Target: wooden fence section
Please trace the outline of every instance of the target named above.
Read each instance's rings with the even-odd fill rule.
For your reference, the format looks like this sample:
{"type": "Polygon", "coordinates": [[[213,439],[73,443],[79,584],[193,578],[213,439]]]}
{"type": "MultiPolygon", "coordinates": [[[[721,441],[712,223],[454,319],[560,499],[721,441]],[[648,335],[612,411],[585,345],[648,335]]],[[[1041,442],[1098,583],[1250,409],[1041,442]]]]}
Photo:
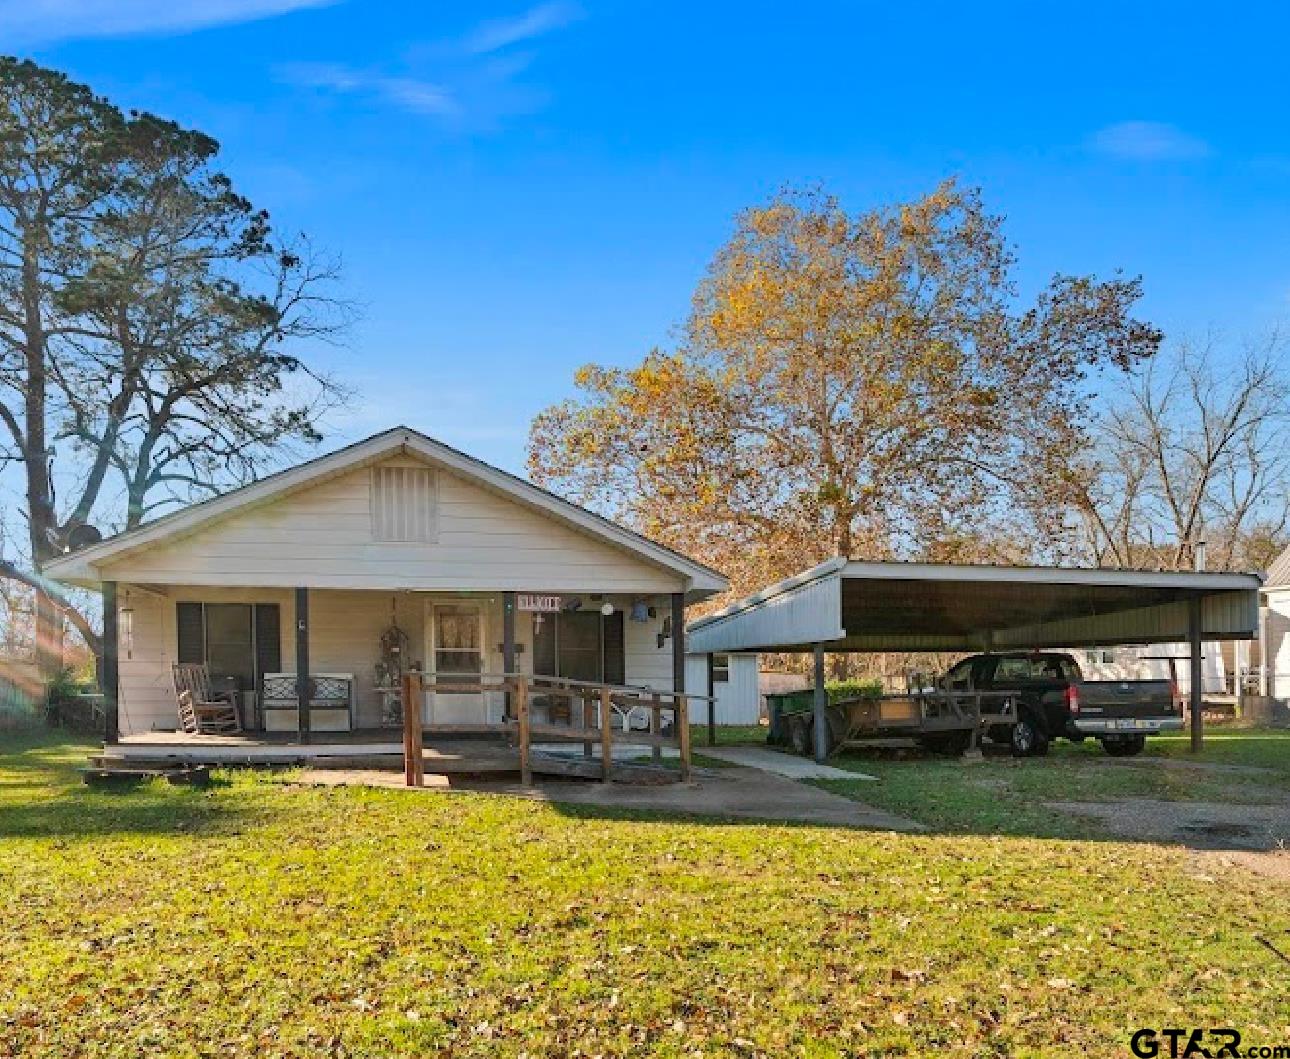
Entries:
{"type": "Polygon", "coordinates": [[[528,786],[532,780],[531,746],[535,742],[581,742],[585,757],[600,756],[602,781],[611,781],[614,746],[636,746],[650,749],[655,762],[661,759],[663,749],[672,748],[679,752],[681,780],[689,779],[691,765],[689,699],[702,696],[634,687],[609,685],[554,677],[521,674],[440,675],[413,673],[403,677],[405,779],[408,786],[422,786],[424,733],[445,735],[502,732],[514,738],[519,754],[522,782],[528,786]],[[481,695],[501,696],[504,706],[501,722],[425,724],[420,707],[425,693],[481,695]]]}

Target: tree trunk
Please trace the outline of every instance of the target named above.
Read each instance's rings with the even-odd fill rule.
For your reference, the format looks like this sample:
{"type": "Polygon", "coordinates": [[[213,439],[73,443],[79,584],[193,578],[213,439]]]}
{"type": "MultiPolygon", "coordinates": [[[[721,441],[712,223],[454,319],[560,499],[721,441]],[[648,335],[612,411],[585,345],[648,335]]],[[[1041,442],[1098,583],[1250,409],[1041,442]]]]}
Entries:
{"type": "MultiPolygon", "coordinates": [[[[24,241],[22,284],[24,316],[25,372],[24,414],[25,418],[24,458],[31,558],[36,569],[56,552],[50,535],[57,529],[48,461],[46,336],[44,330],[39,249],[30,231],[24,241]]],[[[36,583],[35,659],[46,682],[55,675],[63,662],[63,623],[57,607],[47,591],[36,583]]]]}

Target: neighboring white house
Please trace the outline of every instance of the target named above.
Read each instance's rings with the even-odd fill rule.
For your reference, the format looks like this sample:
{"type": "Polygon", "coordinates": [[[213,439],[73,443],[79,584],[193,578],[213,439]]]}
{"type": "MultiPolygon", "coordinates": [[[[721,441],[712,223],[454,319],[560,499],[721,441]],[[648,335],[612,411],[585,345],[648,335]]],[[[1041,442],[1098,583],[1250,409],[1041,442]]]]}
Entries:
{"type": "MultiPolygon", "coordinates": [[[[761,697],[758,672],[758,654],[745,654],[714,655],[712,690],[716,703],[715,723],[721,725],[749,725],[758,723],[761,715],[761,697]]],[[[686,673],[685,682],[687,691],[701,695],[708,694],[708,671],[706,655],[690,654],[686,656],[686,673]]],[[[692,722],[700,724],[707,722],[707,704],[696,700],[690,711],[692,722]]]]}
{"type": "MultiPolygon", "coordinates": [[[[520,672],[670,691],[683,664],[684,606],[726,589],[726,579],[703,565],[409,428],[400,427],[46,563],[45,574],[57,580],[104,590],[106,602],[117,601],[118,731],[123,735],[176,728],[174,663],[205,663],[212,677],[234,683],[241,692],[245,725],[283,731],[296,728],[295,675],[298,658],[311,678],[340,675],[351,701],[326,715],[327,725],[353,729],[390,724],[387,661],[394,656],[401,668],[453,674],[520,672]],[[284,700],[278,728],[267,715],[277,693],[284,700]]],[[[427,723],[498,723],[504,708],[501,692],[453,693],[426,694],[422,712],[427,723]]]]}
{"type": "Polygon", "coordinates": [[[1261,596],[1263,604],[1261,615],[1260,650],[1265,684],[1260,693],[1281,700],[1290,700],[1290,549],[1286,549],[1269,567],[1261,596]]]}
{"type": "MultiPolygon", "coordinates": [[[[1190,694],[1189,646],[1185,643],[1169,643],[1156,645],[1069,649],[1079,664],[1084,677],[1089,680],[1157,679],[1176,679],[1181,695],[1190,694]]],[[[1206,640],[1202,646],[1202,690],[1204,694],[1221,695],[1227,691],[1227,674],[1221,643],[1206,640]]]]}

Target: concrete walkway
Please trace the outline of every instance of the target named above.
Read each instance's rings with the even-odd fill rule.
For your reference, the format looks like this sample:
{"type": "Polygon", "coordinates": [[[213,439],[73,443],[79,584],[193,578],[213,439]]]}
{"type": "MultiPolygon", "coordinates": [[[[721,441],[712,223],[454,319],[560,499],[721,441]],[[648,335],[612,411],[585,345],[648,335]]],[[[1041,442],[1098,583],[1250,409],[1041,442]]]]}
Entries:
{"type": "MultiPolygon", "coordinates": [[[[727,821],[782,822],[900,832],[926,831],[922,824],[765,770],[741,768],[698,769],[696,783],[670,782],[651,786],[617,783],[554,781],[527,788],[511,781],[427,775],[422,794],[467,791],[514,796],[560,804],[587,806],[633,820],[640,811],[687,814],[727,821]]],[[[387,771],[363,770],[307,769],[300,774],[300,782],[319,785],[358,785],[404,789],[402,774],[387,771]]]]}
{"type": "Polygon", "coordinates": [[[849,780],[868,780],[877,781],[877,777],[864,773],[846,770],[825,764],[820,764],[809,758],[761,747],[711,747],[699,746],[694,748],[694,753],[707,757],[797,780],[826,779],[849,780]]]}

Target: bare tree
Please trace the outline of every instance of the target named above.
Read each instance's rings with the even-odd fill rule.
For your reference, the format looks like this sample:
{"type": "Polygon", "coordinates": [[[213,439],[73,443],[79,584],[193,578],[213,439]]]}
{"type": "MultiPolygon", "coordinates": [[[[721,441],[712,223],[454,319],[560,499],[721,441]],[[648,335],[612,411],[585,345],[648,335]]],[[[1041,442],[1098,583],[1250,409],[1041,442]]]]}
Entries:
{"type": "Polygon", "coordinates": [[[1287,376],[1283,335],[1276,330],[1226,356],[1214,334],[1197,343],[1180,342],[1141,367],[1118,395],[1110,398],[1094,429],[1095,441],[1084,457],[1074,462],[1066,482],[1077,549],[1099,565],[1186,568],[1193,564],[1195,543],[1207,542],[1207,564],[1219,569],[1264,568],[1287,543],[1290,520],[1290,384],[1287,376]]]}

